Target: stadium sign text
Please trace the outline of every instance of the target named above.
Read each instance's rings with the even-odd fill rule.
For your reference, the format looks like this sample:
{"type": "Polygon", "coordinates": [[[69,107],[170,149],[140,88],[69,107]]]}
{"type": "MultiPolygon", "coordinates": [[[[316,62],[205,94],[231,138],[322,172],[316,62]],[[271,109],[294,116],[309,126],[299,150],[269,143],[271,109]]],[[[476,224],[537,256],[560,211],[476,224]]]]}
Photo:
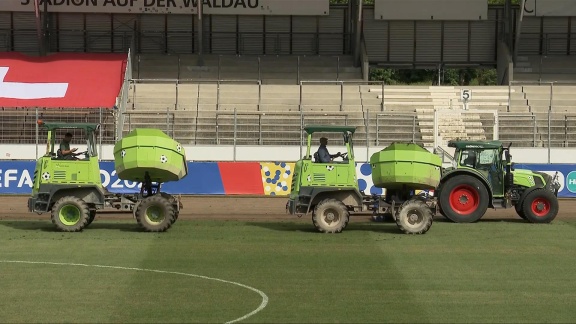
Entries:
{"type": "MultiPolygon", "coordinates": [[[[140,2],[143,7],[174,8],[182,7],[189,8],[196,8],[199,0],[99,0],[40,0],[39,3],[41,7],[45,3],[50,6],[91,6],[96,7],[100,6],[104,7],[108,6],[135,7],[139,5],[140,2]]],[[[257,8],[259,5],[259,0],[203,0],[204,5],[210,8],[257,8]]],[[[33,0],[21,0],[21,5],[29,5],[33,3],[33,0]]]]}
{"type": "MultiPolygon", "coordinates": [[[[199,2],[203,5],[203,13],[208,14],[262,15],[329,15],[329,0],[39,0],[39,6],[42,11],[46,5],[48,12],[89,13],[139,13],[162,14],[196,14],[199,2]]],[[[34,11],[35,0],[0,0],[0,11],[34,11]]]]}

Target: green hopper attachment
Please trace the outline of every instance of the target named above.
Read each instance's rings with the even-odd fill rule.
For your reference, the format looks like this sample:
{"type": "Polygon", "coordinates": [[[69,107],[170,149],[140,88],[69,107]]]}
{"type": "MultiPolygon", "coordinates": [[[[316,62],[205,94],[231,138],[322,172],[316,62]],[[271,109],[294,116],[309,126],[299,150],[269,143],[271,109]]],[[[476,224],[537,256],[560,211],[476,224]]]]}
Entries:
{"type": "Polygon", "coordinates": [[[134,130],[115,144],[114,149],[115,169],[119,179],[140,182],[146,181],[145,176],[148,175],[150,181],[161,183],[180,180],[186,176],[188,172],[184,147],[160,130],[144,128],[134,130]]]}
{"type": "Polygon", "coordinates": [[[417,144],[411,143],[394,143],[386,148],[373,154],[370,159],[370,163],[372,168],[372,179],[375,186],[388,189],[402,189],[425,190],[434,189],[440,184],[442,162],[440,157],[428,151],[417,144]]]}

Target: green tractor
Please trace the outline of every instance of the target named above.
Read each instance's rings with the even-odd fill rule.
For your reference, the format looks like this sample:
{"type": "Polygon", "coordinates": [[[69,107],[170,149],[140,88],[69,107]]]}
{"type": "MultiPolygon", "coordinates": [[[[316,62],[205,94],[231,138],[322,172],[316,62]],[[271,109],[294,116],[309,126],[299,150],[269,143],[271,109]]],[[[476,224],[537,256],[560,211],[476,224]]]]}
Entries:
{"type": "Polygon", "coordinates": [[[296,215],[312,214],[312,221],[318,231],[328,233],[341,233],[348,224],[350,214],[371,211],[374,216],[392,218],[403,232],[409,234],[424,234],[430,229],[434,215],[438,212],[454,222],[475,222],[485,214],[488,208],[507,208],[514,206],[521,217],[533,223],[547,223],[554,219],[558,211],[557,193],[559,188],[557,178],[544,173],[525,170],[514,170],[509,148],[505,148],[497,141],[472,142],[462,141],[451,141],[448,146],[456,148],[456,159],[450,157],[453,166],[443,169],[440,157],[413,143],[395,143],[371,156],[372,179],[375,186],[386,189],[384,195],[368,195],[359,190],[352,138],[356,127],[342,126],[308,126],[303,129],[307,134],[307,150],[305,156],[296,163],[292,181],[292,188],[286,207],[288,213],[296,215]],[[341,161],[322,163],[313,160],[311,150],[313,133],[342,133],[346,150],[341,161]]]}
{"type": "Polygon", "coordinates": [[[475,222],[482,218],[488,208],[509,208],[513,206],[520,217],[533,223],[549,223],[556,217],[559,207],[557,196],[560,186],[557,173],[553,176],[546,173],[520,169],[515,169],[510,152],[510,146],[504,147],[500,141],[470,141],[452,140],[447,145],[455,149],[454,159],[449,156],[452,167],[444,169],[441,182],[435,194],[438,198],[439,212],[453,222],[464,223],[475,222]]]}
{"type": "Polygon", "coordinates": [[[126,211],[132,211],[138,223],[144,230],[152,232],[161,232],[166,230],[176,221],[181,205],[177,198],[159,191],[162,179],[178,180],[187,174],[185,162],[183,168],[177,159],[182,160],[183,152],[172,150],[163,150],[157,147],[147,147],[146,143],[142,143],[142,139],[148,142],[160,139],[166,141],[167,136],[158,130],[144,130],[149,132],[153,132],[153,136],[138,136],[137,132],[133,132],[115,144],[115,166],[120,178],[126,180],[137,180],[141,182],[141,189],[139,193],[129,194],[121,194],[111,193],[102,185],[97,150],[97,135],[100,129],[100,124],[84,123],[50,123],[38,121],[40,127],[47,130],[47,145],[45,155],[39,158],[34,171],[32,196],[28,200],[28,210],[39,214],[50,213],[52,222],[60,231],[71,232],[81,231],[93,222],[97,211],[109,207],[126,211]],[[60,154],[55,142],[57,133],[63,130],[74,130],[85,135],[86,151],[73,154],[73,157],[60,154]],[[175,163],[165,163],[166,167],[160,168],[166,160],[152,163],[145,159],[156,151],[163,152],[161,158],[177,156],[175,163]],[[177,177],[167,175],[166,170],[175,172],[177,177]],[[163,169],[159,177],[155,175],[159,169],[163,169]],[[138,150],[143,160],[138,160],[138,150]],[[131,154],[126,156],[127,150],[131,154]],[[128,177],[121,176],[128,173],[128,177]]]}

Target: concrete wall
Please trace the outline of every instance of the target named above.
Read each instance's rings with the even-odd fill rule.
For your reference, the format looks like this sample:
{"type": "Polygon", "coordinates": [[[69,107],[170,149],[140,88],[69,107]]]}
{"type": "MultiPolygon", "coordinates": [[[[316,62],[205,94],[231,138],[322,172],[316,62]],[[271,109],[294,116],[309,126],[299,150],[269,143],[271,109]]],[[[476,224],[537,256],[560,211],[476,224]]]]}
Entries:
{"type": "MultiPolygon", "coordinates": [[[[302,155],[300,146],[239,146],[235,147],[223,145],[219,146],[184,146],[188,160],[193,161],[283,161],[288,162],[295,161],[305,154],[306,146],[302,147],[302,155]]],[[[534,163],[538,164],[553,163],[563,163],[567,164],[574,163],[574,156],[576,156],[576,148],[551,148],[550,153],[550,161],[548,161],[548,148],[516,148],[512,147],[513,162],[522,163],[534,163]]],[[[36,160],[36,145],[28,145],[0,144],[0,160],[36,160]]],[[[357,162],[364,162],[369,161],[370,156],[385,147],[369,147],[355,146],[355,158],[357,162]]],[[[102,145],[102,160],[113,160],[113,145],[102,145]]],[[[331,153],[344,152],[345,147],[329,146],[331,153]]],[[[45,149],[45,145],[39,145],[37,154],[42,155],[45,149]]],[[[79,145],[72,145],[81,151],[85,150],[85,146],[79,145]]],[[[312,153],[316,151],[316,147],[313,147],[312,153]]]]}

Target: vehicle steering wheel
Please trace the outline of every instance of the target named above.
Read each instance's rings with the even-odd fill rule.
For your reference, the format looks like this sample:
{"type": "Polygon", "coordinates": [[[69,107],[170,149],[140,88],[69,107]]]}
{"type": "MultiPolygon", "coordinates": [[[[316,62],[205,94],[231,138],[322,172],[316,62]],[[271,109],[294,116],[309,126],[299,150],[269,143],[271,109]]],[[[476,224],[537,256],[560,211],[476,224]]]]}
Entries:
{"type": "Polygon", "coordinates": [[[344,160],[348,159],[348,153],[346,152],[344,153],[343,153],[339,156],[344,160]]]}
{"type": "Polygon", "coordinates": [[[88,151],[82,151],[84,152],[74,153],[73,156],[77,157],[75,156],[83,155],[87,155],[88,153],[88,151]]]}

